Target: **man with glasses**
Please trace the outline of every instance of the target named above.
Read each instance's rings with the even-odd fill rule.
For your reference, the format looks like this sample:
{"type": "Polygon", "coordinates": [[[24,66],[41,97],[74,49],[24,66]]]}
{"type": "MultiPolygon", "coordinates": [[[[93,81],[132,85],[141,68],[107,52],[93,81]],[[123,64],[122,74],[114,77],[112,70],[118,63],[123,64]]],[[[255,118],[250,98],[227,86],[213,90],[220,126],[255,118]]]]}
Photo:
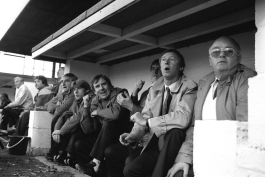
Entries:
{"type": "Polygon", "coordinates": [[[167,177],[173,177],[193,176],[192,164],[193,140],[193,132],[195,120],[227,120],[248,121],[248,100],[247,96],[248,92],[248,78],[255,76],[255,71],[252,70],[241,64],[240,64],[242,57],[240,53],[240,46],[235,40],[229,37],[220,37],[212,43],[209,49],[209,61],[210,65],[213,69],[213,71],[200,80],[197,94],[197,98],[194,109],[194,113],[192,126],[186,131],[186,138],[181,148],[173,166],[169,171],[167,177]]]}

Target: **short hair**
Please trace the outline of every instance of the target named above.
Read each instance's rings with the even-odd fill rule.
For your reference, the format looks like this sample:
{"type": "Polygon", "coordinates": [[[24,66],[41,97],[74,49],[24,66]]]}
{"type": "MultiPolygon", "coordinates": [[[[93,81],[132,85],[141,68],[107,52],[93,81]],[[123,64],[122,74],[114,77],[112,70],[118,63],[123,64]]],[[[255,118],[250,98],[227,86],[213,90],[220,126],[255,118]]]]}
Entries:
{"type": "Polygon", "coordinates": [[[98,82],[100,80],[98,79],[102,79],[101,78],[105,80],[110,87],[113,88],[114,86],[112,84],[110,80],[107,76],[100,74],[95,76],[94,76],[91,81],[92,90],[95,91],[94,84],[98,82]]]}
{"type": "Polygon", "coordinates": [[[180,52],[175,49],[168,49],[162,53],[159,60],[160,64],[161,62],[161,58],[164,54],[169,53],[174,53],[179,58],[180,62],[180,67],[186,68],[185,67],[185,61],[183,56],[180,52]]]}
{"type": "Polygon", "coordinates": [[[63,77],[66,76],[66,77],[70,77],[72,81],[75,81],[79,78],[77,76],[72,73],[66,73],[68,74],[64,74],[63,77]]]}
{"type": "Polygon", "coordinates": [[[238,52],[242,51],[241,50],[239,43],[237,42],[232,38],[228,36],[222,36],[218,38],[212,42],[209,48],[210,49],[214,43],[218,40],[222,39],[223,38],[228,39],[239,51],[238,52]]]}
{"type": "Polygon", "coordinates": [[[151,64],[150,66],[150,70],[151,70],[153,65],[157,65],[160,66],[160,64],[159,59],[155,59],[151,64]]]}
{"type": "Polygon", "coordinates": [[[43,85],[48,86],[48,82],[46,77],[41,75],[34,77],[34,82],[36,79],[41,80],[42,84],[45,84],[43,85]]]}
{"type": "Polygon", "coordinates": [[[3,95],[1,96],[5,99],[3,100],[8,100],[9,99],[8,94],[4,93],[1,93],[0,95],[3,95]]]}
{"type": "Polygon", "coordinates": [[[22,82],[24,82],[24,79],[21,77],[15,77],[14,80],[17,80],[18,79],[22,82]]]}

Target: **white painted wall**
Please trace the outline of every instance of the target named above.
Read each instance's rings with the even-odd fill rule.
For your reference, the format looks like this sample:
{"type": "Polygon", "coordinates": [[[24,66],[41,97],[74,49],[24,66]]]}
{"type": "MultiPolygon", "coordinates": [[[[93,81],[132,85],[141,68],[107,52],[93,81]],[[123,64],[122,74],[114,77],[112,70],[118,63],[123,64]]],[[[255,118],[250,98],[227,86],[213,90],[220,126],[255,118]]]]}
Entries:
{"type": "Polygon", "coordinates": [[[68,60],[65,66],[65,72],[63,73],[67,73],[70,72],[76,75],[79,79],[83,79],[89,82],[92,78],[93,77],[98,74],[103,74],[109,76],[109,66],[107,66],[91,63],[79,61],[72,60],[68,60]]]}
{"type": "MultiPolygon", "coordinates": [[[[150,74],[149,69],[151,64],[153,60],[157,59],[161,55],[154,55],[127,62],[125,62],[111,66],[109,74],[111,80],[114,86],[126,88],[131,92],[136,82],[141,79],[146,81],[144,88],[141,90],[145,90],[151,85],[150,78],[150,74]]],[[[203,43],[184,48],[178,49],[181,52],[185,59],[186,65],[184,72],[186,76],[187,76],[196,82],[201,78],[213,70],[211,68],[209,65],[208,58],[208,49],[212,42],[212,41],[203,43]]],[[[242,50],[241,55],[242,53],[242,63],[255,70],[254,62],[255,42],[255,32],[248,32],[232,36],[240,45],[242,50]]]]}

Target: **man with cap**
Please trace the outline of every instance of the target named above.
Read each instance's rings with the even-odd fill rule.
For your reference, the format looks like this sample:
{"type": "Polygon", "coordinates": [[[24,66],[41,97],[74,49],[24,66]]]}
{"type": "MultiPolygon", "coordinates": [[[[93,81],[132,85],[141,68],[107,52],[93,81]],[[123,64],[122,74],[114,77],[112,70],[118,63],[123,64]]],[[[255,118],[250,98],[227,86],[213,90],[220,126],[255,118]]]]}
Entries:
{"type": "MultiPolygon", "coordinates": [[[[99,132],[100,124],[97,119],[92,119],[90,115],[90,104],[95,95],[91,90],[89,84],[84,80],[78,80],[73,83],[75,99],[69,111],[64,112],[62,116],[60,117],[55,125],[54,131],[52,134],[53,140],[56,142],[54,147],[59,150],[63,150],[64,151],[60,156],[55,159],[59,164],[66,163],[70,165],[74,165],[75,157],[76,154],[79,155],[79,152],[76,153],[75,146],[75,142],[81,138],[85,138],[93,146],[99,132]]],[[[80,158],[78,155],[77,160],[78,162],[80,158]]],[[[89,149],[86,150],[89,151],[89,149]]]]}
{"type": "Polygon", "coordinates": [[[239,44],[232,38],[224,36],[217,39],[213,42],[209,49],[209,61],[210,65],[214,70],[199,81],[199,88],[197,93],[197,97],[194,109],[194,114],[192,124],[186,133],[186,138],[181,148],[173,166],[168,172],[167,177],[173,177],[194,176],[192,167],[193,159],[193,133],[195,120],[227,120],[248,121],[248,78],[255,76],[255,71],[241,64],[242,57],[240,53],[241,50],[239,44]]]}

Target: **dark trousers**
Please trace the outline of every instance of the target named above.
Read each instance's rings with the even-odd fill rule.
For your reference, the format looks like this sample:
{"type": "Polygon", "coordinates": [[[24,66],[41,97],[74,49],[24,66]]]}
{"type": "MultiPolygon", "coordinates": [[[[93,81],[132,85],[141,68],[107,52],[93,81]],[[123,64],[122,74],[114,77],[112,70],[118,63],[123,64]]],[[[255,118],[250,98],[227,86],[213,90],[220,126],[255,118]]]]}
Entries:
{"type": "Polygon", "coordinates": [[[74,144],[76,162],[79,164],[86,164],[92,160],[93,159],[90,155],[91,150],[92,150],[94,145],[96,141],[98,136],[98,132],[94,132],[96,133],[89,134],[82,138],[76,141],[74,144]]]}
{"type": "Polygon", "coordinates": [[[16,125],[16,128],[15,135],[23,136],[27,136],[29,121],[30,112],[26,112],[21,116],[23,117],[20,117],[16,125]]]}
{"type": "Polygon", "coordinates": [[[103,160],[104,156],[104,152],[107,147],[113,144],[115,144],[119,142],[119,137],[122,133],[126,132],[130,132],[133,125],[133,123],[132,122],[128,122],[120,121],[116,120],[118,121],[103,121],[102,124],[103,124],[100,132],[97,139],[95,144],[90,154],[90,156],[98,160],[103,160]]]}
{"type": "MultiPolygon", "coordinates": [[[[126,164],[123,172],[125,177],[143,177],[147,176],[156,177],[164,177],[166,176],[168,171],[173,165],[176,157],[182,144],[185,139],[185,131],[180,129],[175,128],[166,133],[164,137],[164,144],[160,152],[159,153],[158,143],[155,143],[151,146],[147,146],[145,150],[138,156],[134,154],[130,156],[126,159],[126,164]]],[[[155,134],[152,139],[152,141],[155,136],[156,138],[155,134]]],[[[158,142],[158,138],[157,137],[157,142],[158,142]]]]}
{"type": "MultiPolygon", "coordinates": [[[[193,166],[190,166],[188,173],[188,176],[186,177],[194,177],[193,166]]],[[[183,177],[183,170],[181,170],[177,172],[174,176],[175,177],[183,177]]]]}
{"type": "Polygon", "coordinates": [[[125,166],[125,162],[128,156],[129,156],[132,154],[137,154],[137,156],[139,156],[142,149],[138,147],[134,149],[129,146],[125,146],[119,143],[111,145],[107,148],[106,149],[104,153],[105,157],[106,164],[109,176],[110,177],[124,177],[123,172],[123,170],[125,166]]]}
{"type": "Polygon", "coordinates": [[[59,151],[54,148],[55,144],[54,140],[53,142],[52,133],[54,132],[54,128],[56,123],[60,117],[60,115],[55,115],[52,120],[51,125],[51,147],[49,151],[49,152],[53,153],[57,153],[57,151],[59,151]]]}
{"type": "Polygon", "coordinates": [[[20,113],[24,110],[22,109],[17,109],[9,108],[5,108],[4,110],[3,108],[2,114],[3,118],[2,116],[1,129],[6,130],[7,130],[7,124],[9,124],[9,127],[13,126],[14,124],[15,126],[19,118],[20,113]]]}

